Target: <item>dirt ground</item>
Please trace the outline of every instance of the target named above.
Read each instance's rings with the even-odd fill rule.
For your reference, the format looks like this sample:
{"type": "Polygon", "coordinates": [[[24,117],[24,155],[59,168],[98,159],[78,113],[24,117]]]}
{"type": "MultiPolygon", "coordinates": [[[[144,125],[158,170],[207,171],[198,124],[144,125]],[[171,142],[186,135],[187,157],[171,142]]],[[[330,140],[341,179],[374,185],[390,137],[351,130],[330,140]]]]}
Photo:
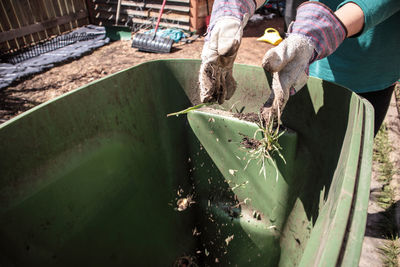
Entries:
{"type": "MultiPolygon", "coordinates": [[[[379,179],[378,162],[373,162],[370,192],[370,199],[368,209],[367,225],[359,267],[382,266],[400,266],[400,258],[397,254],[398,265],[384,265],[382,255],[379,248],[384,247],[387,242],[387,217],[388,215],[384,209],[378,204],[379,192],[381,191],[383,184],[379,179]]],[[[389,157],[396,171],[390,184],[394,189],[395,193],[394,206],[395,204],[394,212],[395,210],[394,218],[398,229],[400,225],[399,209],[400,191],[400,172],[398,171],[400,166],[400,125],[399,102],[393,94],[387,115],[384,122],[386,125],[388,132],[388,138],[392,148],[389,157]]]]}
{"type": "MultiPolygon", "coordinates": [[[[0,124],[33,107],[93,81],[125,69],[150,60],[170,58],[190,58],[199,59],[205,38],[201,37],[191,44],[183,44],[174,46],[173,52],[169,54],[160,54],[142,53],[131,47],[131,41],[116,41],[96,50],[92,53],[74,61],[60,65],[51,69],[18,82],[0,92],[0,124]]],[[[262,42],[257,42],[256,39],[261,36],[266,28],[274,27],[283,35],[283,18],[276,18],[255,22],[249,22],[244,33],[244,37],[235,63],[243,63],[253,65],[260,65],[264,54],[272,45],[262,42]]],[[[377,248],[384,239],[377,234],[370,234],[365,240],[360,266],[381,266],[378,259],[380,255],[377,248]]],[[[394,99],[387,119],[390,138],[394,143],[395,152],[400,151],[400,128],[399,115],[396,108],[396,102],[394,99]]],[[[378,212],[371,198],[368,219],[374,218],[373,214],[378,212]]],[[[396,168],[400,170],[400,160],[393,155],[396,168]]],[[[371,189],[380,185],[375,183],[376,173],[374,173],[371,189]]],[[[368,227],[373,230],[373,221],[369,221],[368,227]]]]}

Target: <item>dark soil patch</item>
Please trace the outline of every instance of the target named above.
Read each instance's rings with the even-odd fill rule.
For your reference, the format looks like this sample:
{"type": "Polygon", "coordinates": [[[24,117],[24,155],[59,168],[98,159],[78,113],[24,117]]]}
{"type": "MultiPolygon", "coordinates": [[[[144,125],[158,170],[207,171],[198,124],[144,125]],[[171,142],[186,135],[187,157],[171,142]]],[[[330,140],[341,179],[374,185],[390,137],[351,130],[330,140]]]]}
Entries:
{"type": "Polygon", "coordinates": [[[259,115],[255,113],[237,113],[233,114],[233,117],[243,120],[251,122],[256,123],[260,122],[259,117],[259,115]]]}
{"type": "Polygon", "coordinates": [[[244,148],[249,149],[257,149],[261,144],[261,142],[259,140],[252,138],[249,137],[244,135],[244,136],[240,144],[243,145],[244,148]]]}

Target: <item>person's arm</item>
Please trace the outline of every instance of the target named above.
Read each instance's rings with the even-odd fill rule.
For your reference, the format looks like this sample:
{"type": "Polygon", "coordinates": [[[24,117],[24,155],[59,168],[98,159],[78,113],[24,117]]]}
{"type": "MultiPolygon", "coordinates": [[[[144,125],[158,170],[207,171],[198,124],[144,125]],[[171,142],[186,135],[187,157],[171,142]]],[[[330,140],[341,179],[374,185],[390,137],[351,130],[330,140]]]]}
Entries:
{"type": "Polygon", "coordinates": [[[338,9],[335,13],[335,14],[341,21],[346,28],[347,30],[347,36],[345,37],[350,37],[357,34],[362,31],[364,24],[364,13],[362,9],[356,4],[352,2],[349,2],[338,9]]]}
{"type": "Polygon", "coordinates": [[[390,17],[394,14],[400,11],[400,0],[345,0],[337,6],[338,10],[345,6],[352,3],[357,6],[363,11],[364,19],[364,25],[362,29],[358,34],[361,34],[376,26],[390,17]]]}

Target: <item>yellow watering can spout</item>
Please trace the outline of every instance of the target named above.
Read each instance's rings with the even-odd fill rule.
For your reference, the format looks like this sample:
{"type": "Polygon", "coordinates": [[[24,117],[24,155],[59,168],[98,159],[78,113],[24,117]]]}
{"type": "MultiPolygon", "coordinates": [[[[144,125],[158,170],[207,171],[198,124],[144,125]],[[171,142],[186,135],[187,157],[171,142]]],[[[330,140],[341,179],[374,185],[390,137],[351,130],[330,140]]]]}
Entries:
{"type": "Polygon", "coordinates": [[[256,40],[258,41],[262,41],[270,43],[273,45],[277,45],[283,40],[279,33],[276,29],[272,28],[267,28],[264,33],[265,34],[256,40]]]}

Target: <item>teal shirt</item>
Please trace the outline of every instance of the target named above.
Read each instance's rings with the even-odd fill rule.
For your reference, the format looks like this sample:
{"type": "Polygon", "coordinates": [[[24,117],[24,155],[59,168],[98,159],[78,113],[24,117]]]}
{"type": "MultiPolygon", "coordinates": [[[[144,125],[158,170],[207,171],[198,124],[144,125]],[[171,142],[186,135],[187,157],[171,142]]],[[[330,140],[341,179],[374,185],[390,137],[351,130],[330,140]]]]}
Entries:
{"type": "Polygon", "coordinates": [[[318,77],[322,79],[334,82],[346,87],[355,92],[360,93],[382,90],[388,87],[400,78],[400,0],[353,0],[349,1],[337,0],[320,0],[334,11],[347,2],[353,2],[360,6],[364,13],[365,17],[364,27],[361,33],[356,37],[347,38],[332,55],[311,64],[310,69],[310,76],[318,77]]]}

